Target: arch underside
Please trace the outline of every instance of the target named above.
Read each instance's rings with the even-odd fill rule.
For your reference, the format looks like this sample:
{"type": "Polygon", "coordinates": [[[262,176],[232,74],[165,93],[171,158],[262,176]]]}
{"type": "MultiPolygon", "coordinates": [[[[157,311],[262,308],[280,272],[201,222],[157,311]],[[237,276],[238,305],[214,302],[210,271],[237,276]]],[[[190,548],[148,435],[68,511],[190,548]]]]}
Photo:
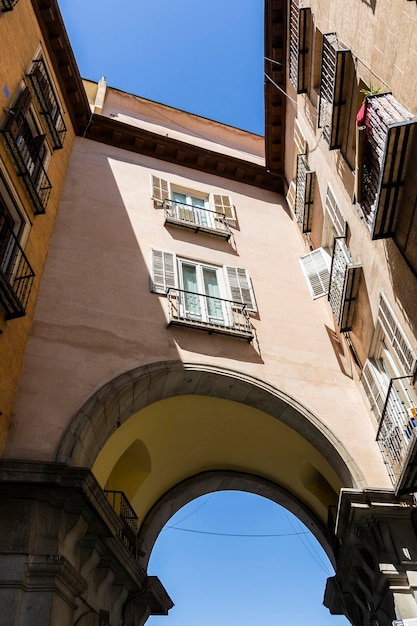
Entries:
{"type": "Polygon", "coordinates": [[[336,505],[340,488],[361,488],[364,483],[363,476],[343,445],[323,423],[295,400],[264,382],[232,370],[221,369],[206,365],[175,362],[154,363],[123,374],[106,385],[90,398],[76,415],[62,441],[56,460],[74,466],[90,467],[103,487],[125,491],[142,522],[139,538],[143,547],[141,559],[146,566],[153,545],[164,524],[182,506],[199,495],[218,490],[237,489],[265,496],[292,511],[310,528],[331,558],[331,552],[325,537],[328,508],[336,505]]]}

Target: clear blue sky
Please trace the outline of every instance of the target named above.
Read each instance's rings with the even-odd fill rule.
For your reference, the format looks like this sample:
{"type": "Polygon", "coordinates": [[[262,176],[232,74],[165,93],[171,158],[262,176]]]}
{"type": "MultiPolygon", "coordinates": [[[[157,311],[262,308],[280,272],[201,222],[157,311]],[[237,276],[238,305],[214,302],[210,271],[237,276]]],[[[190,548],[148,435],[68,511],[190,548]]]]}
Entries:
{"type": "MultiPolygon", "coordinates": [[[[82,76],[94,80],[106,76],[109,85],[134,94],[260,134],[264,133],[263,98],[263,0],[125,0],[121,3],[107,0],[58,0],[82,76]]],[[[152,626],[301,626],[347,626],[347,619],[330,615],[322,605],[325,579],[333,573],[326,556],[312,535],[297,534],[306,530],[299,521],[274,503],[250,494],[223,492],[199,498],[184,508],[167,524],[178,528],[166,528],[157,539],[148,572],[159,576],[175,603],[169,617],[153,617],[146,623],[152,626]],[[205,534],[205,532],[238,535],[283,534],[283,537],[235,537],[205,534]]]]}
{"type": "Polygon", "coordinates": [[[97,81],[104,75],[111,86],[137,95],[263,135],[264,131],[263,102],[263,0],[124,0],[120,3],[114,0],[58,0],[82,76],[97,81]]]}

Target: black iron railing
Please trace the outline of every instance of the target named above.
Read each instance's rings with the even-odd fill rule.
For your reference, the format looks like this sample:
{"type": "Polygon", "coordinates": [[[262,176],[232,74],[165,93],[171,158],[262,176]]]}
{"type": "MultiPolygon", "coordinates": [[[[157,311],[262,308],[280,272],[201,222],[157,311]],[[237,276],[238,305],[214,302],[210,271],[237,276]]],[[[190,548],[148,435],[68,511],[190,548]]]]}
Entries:
{"type": "Polygon", "coordinates": [[[404,466],[411,448],[415,446],[417,431],[417,397],[415,389],[411,382],[411,376],[391,378],[383,407],[377,435],[377,440],[391,479],[395,486],[400,476],[406,470],[404,466]]]}
{"type": "Polygon", "coordinates": [[[52,187],[43,165],[40,155],[43,148],[44,135],[34,136],[23,112],[18,108],[13,108],[8,110],[8,114],[5,122],[0,132],[13,161],[17,172],[21,179],[32,202],[34,208],[35,214],[45,213],[46,208],[52,187]]]}
{"type": "Polygon", "coordinates": [[[17,4],[18,0],[0,0],[0,12],[5,12],[13,10],[14,6],[17,4]]]}
{"type": "Polygon", "coordinates": [[[60,107],[44,62],[42,59],[33,61],[32,69],[26,76],[26,82],[39,111],[45,122],[45,126],[52,143],[54,149],[59,149],[63,147],[63,143],[67,129],[65,125],[60,107]]]}
{"type": "Polygon", "coordinates": [[[136,514],[125,495],[122,491],[104,490],[105,495],[122,522],[122,527],[119,532],[119,537],[132,554],[137,558],[137,544],[138,518],[136,514]]]}
{"type": "Polygon", "coordinates": [[[219,213],[205,208],[187,204],[169,199],[165,199],[163,204],[165,215],[165,223],[169,223],[179,225],[197,231],[205,232],[222,237],[226,239],[230,238],[232,233],[228,225],[226,217],[223,213],[219,213]]]}
{"type": "Polygon", "coordinates": [[[167,293],[169,308],[169,324],[185,325],[205,330],[211,333],[227,334],[240,337],[250,341],[254,338],[254,330],[245,304],[217,297],[179,289],[170,288],[167,293]]]}
{"type": "Polygon", "coordinates": [[[27,303],[29,298],[35,275],[16,236],[8,225],[3,224],[1,229],[0,238],[0,302],[6,314],[6,319],[11,319],[24,316],[26,312],[27,303]]]}

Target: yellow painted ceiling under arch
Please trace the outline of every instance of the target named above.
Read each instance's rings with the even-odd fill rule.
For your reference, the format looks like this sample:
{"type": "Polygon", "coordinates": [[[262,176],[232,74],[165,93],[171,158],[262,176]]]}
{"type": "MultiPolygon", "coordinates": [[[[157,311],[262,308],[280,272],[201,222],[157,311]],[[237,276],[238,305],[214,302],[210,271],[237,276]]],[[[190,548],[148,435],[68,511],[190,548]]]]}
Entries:
{"type": "Polygon", "coordinates": [[[164,493],[188,477],[210,470],[229,470],[248,473],[267,479],[290,491],[325,523],[328,505],[336,504],[337,494],[342,484],[336,473],[327,460],[304,438],[290,427],[264,412],[234,401],[198,395],[183,395],[160,401],[150,405],[134,414],[116,430],[106,443],[95,461],[93,472],[102,486],[124,491],[141,519],[164,493]]]}

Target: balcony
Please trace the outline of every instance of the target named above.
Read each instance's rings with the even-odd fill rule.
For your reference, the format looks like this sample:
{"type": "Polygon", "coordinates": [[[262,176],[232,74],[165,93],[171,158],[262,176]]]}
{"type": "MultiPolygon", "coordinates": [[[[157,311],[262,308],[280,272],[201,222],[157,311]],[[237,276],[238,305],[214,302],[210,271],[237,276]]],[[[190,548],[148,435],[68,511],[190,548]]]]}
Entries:
{"type": "Polygon", "coordinates": [[[330,33],[323,36],[322,66],[321,71],[320,92],[320,96],[318,116],[318,127],[322,129],[323,137],[328,144],[330,149],[340,148],[342,144],[343,118],[344,110],[348,97],[347,91],[349,87],[349,81],[345,80],[345,75],[348,71],[347,64],[350,51],[338,39],[335,33],[330,33]]]}
{"type": "Polygon", "coordinates": [[[119,537],[124,544],[136,559],[138,556],[137,536],[138,530],[138,518],[135,512],[131,506],[124,493],[120,491],[104,490],[105,495],[122,522],[122,527],[119,532],[119,537]]]}
{"type": "Polygon", "coordinates": [[[35,214],[41,214],[45,213],[52,186],[47,175],[40,157],[40,152],[44,139],[44,135],[33,136],[32,132],[22,111],[17,108],[8,109],[8,113],[5,123],[0,131],[6,146],[14,163],[17,173],[21,178],[30,199],[33,205],[35,214]]]}
{"type": "Polygon", "coordinates": [[[196,232],[204,232],[229,240],[232,234],[227,222],[225,214],[199,207],[168,199],[164,199],[163,205],[165,218],[165,223],[190,229],[196,232]]]}
{"type": "Polygon", "coordinates": [[[1,231],[0,252],[0,303],[6,314],[6,319],[12,319],[24,316],[26,313],[26,308],[35,275],[12,229],[3,223],[1,231]]]}
{"type": "Polygon", "coordinates": [[[46,130],[51,140],[54,149],[58,149],[62,148],[66,132],[66,128],[58,102],[52,86],[51,80],[48,74],[45,64],[41,58],[33,62],[32,71],[26,75],[26,83],[34,101],[44,121],[46,130]]]}
{"type": "Polygon", "coordinates": [[[330,274],[328,298],[340,332],[346,332],[351,330],[352,322],[357,295],[360,276],[361,265],[353,263],[350,253],[344,238],[335,238],[330,274]]]}
{"type": "Polygon", "coordinates": [[[372,239],[395,236],[399,210],[405,186],[408,181],[407,168],[411,159],[410,154],[417,121],[391,94],[378,94],[366,98],[365,107],[359,143],[360,149],[357,154],[358,198],[360,206],[372,239]]]}
{"type": "Polygon", "coordinates": [[[299,154],[297,157],[296,184],[296,188],[294,206],[294,211],[297,223],[300,224],[303,233],[311,232],[311,224],[312,216],[314,173],[310,168],[305,154],[299,154]]]}
{"type": "Polygon", "coordinates": [[[254,337],[254,330],[245,304],[221,298],[179,289],[170,288],[167,293],[168,301],[168,310],[169,320],[168,325],[178,325],[191,327],[206,331],[210,334],[217,333],[243,338],[250,342],[254,337]]]}
{"type": "Polygon", "coordinates": [[[391,379],[383,407],[377,435],[377,440],[385,463],[397,494],[415,492],[417,485],[417,398],[416,391],[412,384],[412,377],[408,376],[391,379]]]}
{"type": "Polygon", "coordinates": [[[14,6],[17,4],[18,0],[0,0],[0,12],[5,12],[13,10],[14,6]]]}

